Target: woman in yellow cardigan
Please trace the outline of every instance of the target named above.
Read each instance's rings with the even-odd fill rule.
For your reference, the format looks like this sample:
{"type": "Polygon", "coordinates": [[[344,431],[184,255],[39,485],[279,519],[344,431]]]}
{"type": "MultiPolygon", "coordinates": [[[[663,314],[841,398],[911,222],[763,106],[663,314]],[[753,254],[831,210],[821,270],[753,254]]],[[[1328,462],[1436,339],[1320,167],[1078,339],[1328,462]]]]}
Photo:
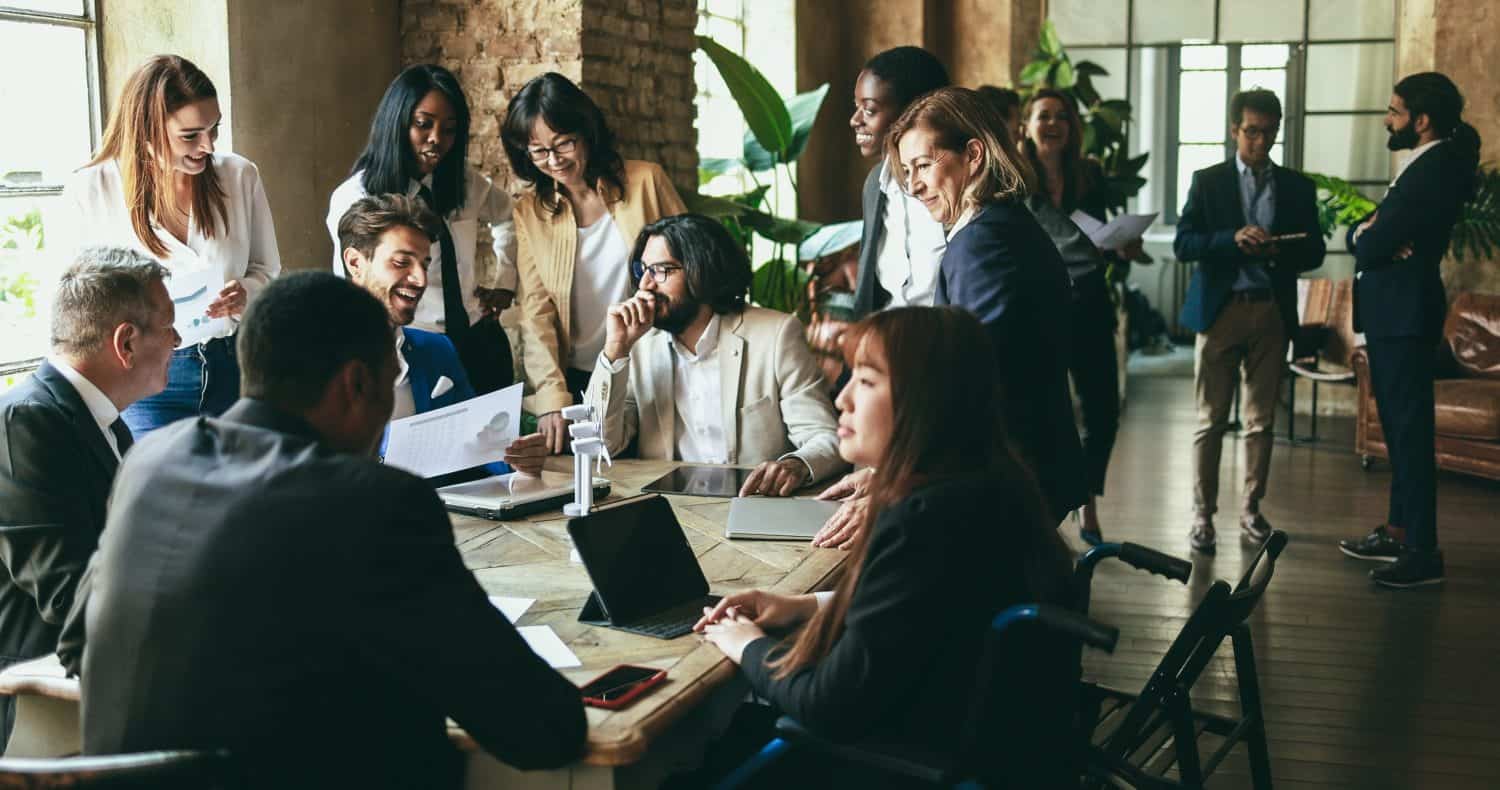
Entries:
{"type": "Polygon", "coordinates": [[[571,81],[558,73],[546,73],[529,81],[510,101],[501,137],[514,172],[534,188],[514,205],[521,298],[522,372],[531,392],[526,408],[539,416],[539,428],[554,453],[564,450],[567,425],[559,410],[580,400],[605,339],[606,309],[635,292],[627,256],[642,227],[663,217],[686,212],[683,202],[657,163],[622,159],[615,147],[615,138],[597,105],[571,81]]]}

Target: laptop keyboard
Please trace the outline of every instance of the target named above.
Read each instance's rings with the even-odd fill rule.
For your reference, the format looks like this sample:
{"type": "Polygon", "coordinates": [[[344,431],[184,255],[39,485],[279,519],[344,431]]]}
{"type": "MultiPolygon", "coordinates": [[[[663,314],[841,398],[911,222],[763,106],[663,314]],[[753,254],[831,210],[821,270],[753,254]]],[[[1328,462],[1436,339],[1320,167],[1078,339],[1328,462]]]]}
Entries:
{"type": "Polygon", "coordinates": [[[620,630],[663,639],[672,639],[691,632],[693,626],[703,615],[702,609],[706,606],[713,606],[720,600],[720,596],[709,595],[701,599],[683,604],[625,625],[618,624],[614,626],[620,630]]]}

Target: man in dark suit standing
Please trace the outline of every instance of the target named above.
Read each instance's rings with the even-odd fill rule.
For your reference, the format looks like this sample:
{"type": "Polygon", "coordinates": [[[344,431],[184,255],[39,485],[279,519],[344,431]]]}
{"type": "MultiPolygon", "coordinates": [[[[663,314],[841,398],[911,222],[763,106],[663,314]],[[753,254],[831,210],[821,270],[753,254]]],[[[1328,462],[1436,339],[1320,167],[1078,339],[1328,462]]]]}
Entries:
{"type": "Polygon", "coordinates": [[[427,483],[370,457],[391,413],[397,364],[386,310],[358,286],[327,273],[302,273],[274,281],[251,305],[237,334],[243,398],[221,417],[183,421],[144,438],[121,467],[107,526],[64,635],[61,658],[72,671],[80,668],[76,640],[81,638],[82,737],[85,754],[104,754],[159,749],[225,747],[237,755],[251,787],[456,787],[462,767],[446,736],[445,718],[452,717],[489,753],[520,768],[561,767],[581,755],[586,726],[579,691],[532,652],[462,564],[444,506],[427,483]]]}
{"type": "MultiPolygon", "coordinates": [[[[168,271],[153,259],[123,248],[86,248],[59,281],[51,322],[52,352],[31,376],[0,397],[0,557],[5,569],[0,581],[0,667],[52,653],[80,578],[104,528],[106,503],[119,461],[133,440],[118,412],[130,404],[164,389],[172,352],[180,339],[173,328],[174,307],[163,281],[168,271]]],[[[3,738],[8,738],[14,712],[11,697],[3,697],[3,738]]]]}
{"type": "Polygon", "coordinates": [[[1212,552],[1217,542],[1212,518],[1217,509],[1222,438],[1229,424],[1235,386],[1242,380],[1241,410],[1246,468],[1239,523],[1246,536],[1263,541],[1272,531],[1259,506],[1266,492],[1278,395],[1288,342],[1298,326],[1296,282],[1300,273],[1319,267],[1326,251],[1318,220],[1315,187],[1308,178],[1269,160],[1283,113],[1275,93],[1259,88],[1234,95],[1230,106],[1231,132],[1237,151],[1235,159],[1196,171],[1177,228],[1174,249],[1178,259],[1198,263],[1179,320],[1197,333],[1195,348],[1195,385],[1199,420],[1194,440],[1194,518],[1188,538],[1195,551],[1212,552]]]}
{"type": "Polygon", "coordinates": [[[1437,546],[1434,417],[1434,383],[1437,350],[1448,304],[1438,269],[1464,202],[1474,193],[1480,137],[1461,117],[1464,101],[1456,86],[1443,74],[1429,72],[1410,75],[1396,84],[1385,119],[1391,151],[1412,149],[1377,210],[1349,232],[1348,245],[1355,256],[1354,327],[1365,334],[1372,386],[1393,469],[1388,520],[1363,539],[1341,541],[1340,549],[1349,556],[1392,563],[1372,570],[1370,576],[1381,587],[1404,588],[1441,583],[1444,579],[1443,558],[1437,546]]]}

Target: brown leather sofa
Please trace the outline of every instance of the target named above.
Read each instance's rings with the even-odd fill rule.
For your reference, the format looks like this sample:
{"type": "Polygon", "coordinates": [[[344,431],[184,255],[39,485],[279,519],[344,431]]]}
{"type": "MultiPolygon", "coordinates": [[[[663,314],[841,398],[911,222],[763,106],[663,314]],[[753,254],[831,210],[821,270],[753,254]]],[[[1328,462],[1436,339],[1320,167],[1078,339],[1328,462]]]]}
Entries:
{"type": "MultiPolygon", "coordinates": [[[[1436,461],[1439,468],[1500,480],[1500,294],[1463,293],[1452,303],[1444,328],[1435,393],[1436,461]]],[[[1355,450],[1361,455],[1362,465],[1368,468],[1373,457],[1388,458],[1388,452],[1381,429],[1369,378],[1368,358],[1362,346],[1352,356],[1359,392],[1355,450]]]]}

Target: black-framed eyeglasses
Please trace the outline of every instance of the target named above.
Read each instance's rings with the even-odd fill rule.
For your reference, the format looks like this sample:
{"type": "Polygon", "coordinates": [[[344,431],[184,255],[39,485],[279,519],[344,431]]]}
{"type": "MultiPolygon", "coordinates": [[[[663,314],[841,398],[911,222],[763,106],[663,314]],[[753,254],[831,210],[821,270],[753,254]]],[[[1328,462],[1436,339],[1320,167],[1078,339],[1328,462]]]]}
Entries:
{"type": "Polygon", "coordinates": [[[640,282],[648,271],[656,283],[660,284],[666,281],[671,272],[683,269],[682,265],[658,263],[648,265],[638,260],[631,263],[631,270],[635,281],[640,282]]]}
{"type": "Polygon", "coordinates": [[[576,137],[557,141],[552,147],[528,147],[528,154],[532,161],[539,163],[547,161],[553,154],[562,155],[572,153],[576,148],[578,142],[576,137]]]}

